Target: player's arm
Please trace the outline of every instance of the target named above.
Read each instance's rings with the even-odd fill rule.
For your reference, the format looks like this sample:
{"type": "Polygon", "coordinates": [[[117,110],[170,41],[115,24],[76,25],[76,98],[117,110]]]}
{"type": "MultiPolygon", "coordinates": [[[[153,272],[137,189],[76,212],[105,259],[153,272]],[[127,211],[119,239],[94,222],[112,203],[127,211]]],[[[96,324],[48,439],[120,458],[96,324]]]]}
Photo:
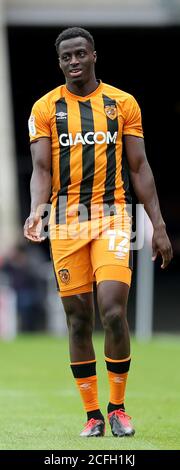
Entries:
{"type": "Polygon", "coordinates": [[[163,261],[161,267],[164,268],[168,265],[172,258],[172,247],[166,232],[166,227],[161,212],[153,174],[146,156],[145,147],[143,138],[138,137],[131,135],[125,135],[124,140],[126,151],[130,174],[135,193],[140,203],[142,203],[152,223],[154,230],[152,243],[153,253],[153,260],[155,260],[159,252],[161,254],[163,261]]]}
{"type": "Polygon", "coordinates": [[[28,239],[34,242],[41,242],[45,238],[40,236],[41,228],[41,218],[42,212],[41,207],[48,202],[51,192],[51,139],[47,137],[43,137],[31,143],[31,153],[32,157],[33,169],[30,185],[31,199],[31,211],[29,216],[26,220],[24,227],[24,236],[28,239]]]}

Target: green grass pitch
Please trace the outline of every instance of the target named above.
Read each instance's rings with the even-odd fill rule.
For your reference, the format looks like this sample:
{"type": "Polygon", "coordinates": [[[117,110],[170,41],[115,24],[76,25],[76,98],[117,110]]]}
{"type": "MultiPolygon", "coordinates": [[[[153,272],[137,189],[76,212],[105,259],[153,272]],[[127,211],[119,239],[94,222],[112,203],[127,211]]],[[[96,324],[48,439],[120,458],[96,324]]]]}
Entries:
{"type": "MultiPolygon", "coordinates": [[[[134,438],[115,438],[111,435],[108,422],[106,426],[106,436],[102,438],[80,438],[79,434],[86,420],[86,415],[82,407],[81,401],[73,379],[69,365],[68,341],[66,337],[61,338],[42,335],[22,335],[10,343],[0,341],[0,449],[15,450],[32,449],[53,450],[78,449],[93,450],[111,450],[115,449],[165,450],[180,449],[180,422],[179,415],[180,379],[179,369],[180,343],[178,336],[156,336],[148,343],[140,343],[132,338],[132,364],[127,387],[126,410],[132,416],[136,431],[134,438]]],[[[108,400],[108,385],[103,350],[103,336],[94,334],[94,341],[97,357],[97,367],[99,390],[99,397],[102,411],[106,414],[106,408],[108,400]]]]}

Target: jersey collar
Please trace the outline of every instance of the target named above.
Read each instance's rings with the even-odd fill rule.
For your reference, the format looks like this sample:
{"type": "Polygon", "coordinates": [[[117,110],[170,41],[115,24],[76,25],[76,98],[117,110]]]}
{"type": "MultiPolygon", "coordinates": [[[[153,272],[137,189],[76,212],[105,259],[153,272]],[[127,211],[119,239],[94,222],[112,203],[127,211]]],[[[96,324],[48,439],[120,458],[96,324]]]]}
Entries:
{"type": "Polygon", "coordinates": [[[63,90],[65,95],[74,100],[82,101],[86,101],[90,98],[97,95],[97,94],[101,92],[103,84],[101,80],[98,79],[99,84],[97,88],[91,93],[85,96],[82,96],[76,95],[72,93],[67,89],[66,85],[63,85],[63,90]]]}

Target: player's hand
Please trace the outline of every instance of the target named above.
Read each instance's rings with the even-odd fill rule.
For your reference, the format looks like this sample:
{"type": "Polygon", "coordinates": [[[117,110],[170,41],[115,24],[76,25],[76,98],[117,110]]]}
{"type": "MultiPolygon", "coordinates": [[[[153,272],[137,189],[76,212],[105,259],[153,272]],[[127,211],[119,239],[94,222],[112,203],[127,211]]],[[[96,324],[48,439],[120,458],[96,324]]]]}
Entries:
{"type": "Polygon", "coordinates": [[[30,214],[30,215],[26,220],[24,226],[24,237],[31,241],[36,243],[40,243],[45,240],[45,237],[41,236],[42,224],[42,220],[40,215],[36,214],[30,214]]]}
{"type": "Polygon", "coordinates": [[[154,262],[159,254],[162,256],[162,261],[161,268],[163,269],[167,267],[173,257],[173,253],[171,244],[164,226],[156,228],[154,230],[152,241],[152,248],[153,252],[152,257],[152,259],[154,262]]]}

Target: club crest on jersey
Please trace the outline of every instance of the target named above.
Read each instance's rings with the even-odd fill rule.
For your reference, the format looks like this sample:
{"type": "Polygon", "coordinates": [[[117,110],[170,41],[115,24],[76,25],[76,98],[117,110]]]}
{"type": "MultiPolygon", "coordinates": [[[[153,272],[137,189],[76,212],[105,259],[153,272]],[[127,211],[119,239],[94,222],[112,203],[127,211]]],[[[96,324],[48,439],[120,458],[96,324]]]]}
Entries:
{"type": "Polygon", "coordinates": [[[66,284],[68,284],[70,280],[70,275],[68,270],[66,269],[62,269],[58,271],[59,276],[61,281],[62,282],[66,284]]]}
{"type": "Polygon", "coordinates": [[[110,105],[105,105],[104,108],[106,116],[112,120],[114,120],[117,116],[117,109],[116,104],[112,104],[110,105]]]}

